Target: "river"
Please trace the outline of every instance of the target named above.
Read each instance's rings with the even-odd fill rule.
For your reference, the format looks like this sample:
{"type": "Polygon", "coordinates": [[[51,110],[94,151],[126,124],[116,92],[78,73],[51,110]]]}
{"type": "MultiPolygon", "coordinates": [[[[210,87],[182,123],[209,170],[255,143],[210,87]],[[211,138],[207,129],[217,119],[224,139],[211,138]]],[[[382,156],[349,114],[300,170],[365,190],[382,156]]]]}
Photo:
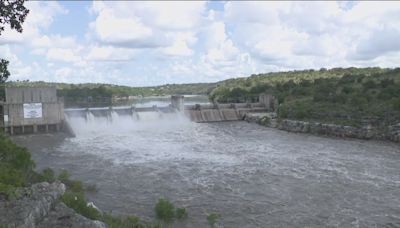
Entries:
{"type": "Polygon", "coordinates": [[[89,184],[96,184],[99,192],[88,194],[88,199],[104,211],[110,211],[116,214],[133,214],[150,219],[154,218],[154,205],[160,197],[165,197],[178,206],[186,207],[190,216],[185,222],[177,223],[176,227],[208,227],[206,217],[208,213],[215,212],[221,214],[221,223],[225,227],[400,227],[400,145],[387,142],[340,139],[290,133],[243,122],[203,123],[193,123],[178,114],[159,116],[155,114],[142,114],[140,122],[127,117],[115,117],[112,122],[99,118],[86,122],[82,119],[71,119],[77,137],[69,138],[62,134],[46,134],[13,137],[14,141],[29,148],[39,169],[50,167],[56,170],[67,169],[74,178],[89,184]]]}

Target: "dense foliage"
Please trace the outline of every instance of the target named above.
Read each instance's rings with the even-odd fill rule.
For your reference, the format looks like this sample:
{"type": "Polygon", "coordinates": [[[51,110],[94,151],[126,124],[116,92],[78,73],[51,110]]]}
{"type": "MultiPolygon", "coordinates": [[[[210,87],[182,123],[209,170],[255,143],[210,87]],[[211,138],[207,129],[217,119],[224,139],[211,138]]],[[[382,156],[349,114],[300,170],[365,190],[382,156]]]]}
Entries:
{"type": "Polygon", "coordinates": [[[231,102],[256,100],[260,93],[270,93],[274,95],[278,98],[280,104],[278,112],[278,117],[283,118],[306,120],[313,120],[325,122],[354,125],[359,126],[364,122],[375,123],[376,125],[385,126],[389,124],[398,122],[400,117],[400,68],[392,69],[370,68],[336,68],[330,70],[322,69],[318,71],[310,70],[262,74],[240,79],[228,80],[217,88],[211,92],[210,98],[214,101],[221,102],[231,102]]]}
{"type": "Polygon", "coordinates": [[[8,71],[8,67],[9,61],[2,59],[0,61],[0,84],[5,83],[9,76],[10,76],[10,72],[8,71]]]}
{"type": "Polygon", "coordinates": [[[175,206],[169,201],[163,198],[160,198],[155,207],[156,217],[160,220],[166,223],[170,223],[171,222],[175,219],[181,220],[187,218],[188,214],[185,208],[175,208],[175,206]]]}
{"type": "Polygon", "coordinates": [[[11,29],[14,29],[19,32],[22,32],[23,29],[22,26],[29,12],[29,11],[24,5],[25,0],[0,0],[0,36],[4,29],[5,25],[8,24],[10,25],[11,29]]]}
{"type": "Polygon", "coordinates": [[[14,197],[14,192],[15,188],[20,187],[27,186],[33,180],[36,175],[33,173],[34,163],[31,159],[30,153],[24,148],[18,146],[13,143],[5,136],[0,133],[0,194],[3,198],[7,198],[14,197]]]}
{"type": "Polygon", "coordinates": [[[117,85],[96,83],[71,84],[65,83],[55,83],[39,81],[33,82],[27,81],[16,81],[8,82],[8,86],[29,86],[33,87],[50,86],[55,86],[58,90],[59,96],[72,97],[85,97],[89,96],[96,97],[105,97],[113,95],[116,96],[159,96],[175,94],[208,94],[216,87],[217,83],[204,83],[182,84],[167,84],[158,86],[140,87],[134,87],[117,85]]]}

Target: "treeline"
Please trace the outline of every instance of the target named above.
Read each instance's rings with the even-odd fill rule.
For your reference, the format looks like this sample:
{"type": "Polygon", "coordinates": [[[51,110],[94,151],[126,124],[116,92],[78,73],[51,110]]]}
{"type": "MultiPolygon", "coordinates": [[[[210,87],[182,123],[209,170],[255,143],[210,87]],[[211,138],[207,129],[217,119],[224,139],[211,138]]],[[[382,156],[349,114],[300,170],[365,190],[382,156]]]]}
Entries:
{"type": "Polygon", "coordinates": [[[216,83],[204,83],[182,84],[168,84],[159,86],[141,87],[134,87],[95,83],[74,84],[62,83],[52,83],[40,81],[36,82],[24,81],[13,81],[7,82],[7,86],[30,86],[34,87],[49,86],[54,86],[57,88],[59,96],[67,97],[71,99],[85,99],[88,97],[96,98],[100,97],[105,98],[115,96],[123,97],[128,96],[160,96],[176,94],[208,94],[216,87],[216,83]]]}
{"type": "Polygon", "coordinates": [[[311,70],[284,72],[261,74],[234,80],[229,80],[212,91],[210,97],[214,101],[220,102],[249,101],[256,99],[259,94],[264,92],[274,94],[278,99],[280,104],[277,117],[302,120],[311,120],[332,123],[346,124],[359,126],[365,123],[386,126],[400,121],[400,68],[392,69],[370,68],[335,68],[330,70],[324,69],[317,71],[311,70]]]}

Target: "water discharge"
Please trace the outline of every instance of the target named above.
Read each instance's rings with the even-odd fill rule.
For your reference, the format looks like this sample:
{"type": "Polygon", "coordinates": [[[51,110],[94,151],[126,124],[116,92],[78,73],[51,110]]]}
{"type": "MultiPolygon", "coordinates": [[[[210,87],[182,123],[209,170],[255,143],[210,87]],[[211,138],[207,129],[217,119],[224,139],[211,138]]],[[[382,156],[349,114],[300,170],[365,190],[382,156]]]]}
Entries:
{"type": "Polygon", "coordinates": [[[76,138],[65,138],[59,135],[18,136],[13,139],[30,148],[39,167],[66,168],[75,178],[98,186],[100,192],[89,194],[88,198],[103,210],[121,214],[134,214],[150,218],[154,217],[153,207],[158,198],[164,196],[177,205],[188,207],[189,219],[177,227],[207,227],[206,213],[219,212],[226,227],[400,227],[400,148],[398,144],[370,141],[336,139],[289,133],[242,122],[231,122],[203,124],[192,123],[179,113],[162,114],[155,112],[138,113],[138,118],[113,112],[110,118],[91,115],[86,118],[70,117],[69,121],[76,134],[76,138]]]}

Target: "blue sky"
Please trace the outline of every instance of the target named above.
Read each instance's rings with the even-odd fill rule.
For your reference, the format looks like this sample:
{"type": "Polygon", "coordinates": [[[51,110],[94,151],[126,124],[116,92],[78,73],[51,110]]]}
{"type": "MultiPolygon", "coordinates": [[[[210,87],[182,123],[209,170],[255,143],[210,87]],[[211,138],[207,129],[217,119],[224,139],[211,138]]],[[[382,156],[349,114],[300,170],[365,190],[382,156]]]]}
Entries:
{"type": "Polygon", "coordinates": [[[351,66],[362,67],[372,66],[389,67],[397,67],[400,59],[400,2],[333,2],[300,2],[244,1],[222,2],[190,1],[168,2],[110,1],[106,2],[76,1],[45,2],[33,1],[25,4],[31,11],[24,25],[24,31],[21,35],[8,29],[0,36],[0,57],[10,60],[11,80],[22,80],[79,83],[89,82],[106,83],[135,86],[145,86],[172,83],[212,82],[234,77],[240,77],[263,72],[304,69],[313,69],[351,66]]]}

